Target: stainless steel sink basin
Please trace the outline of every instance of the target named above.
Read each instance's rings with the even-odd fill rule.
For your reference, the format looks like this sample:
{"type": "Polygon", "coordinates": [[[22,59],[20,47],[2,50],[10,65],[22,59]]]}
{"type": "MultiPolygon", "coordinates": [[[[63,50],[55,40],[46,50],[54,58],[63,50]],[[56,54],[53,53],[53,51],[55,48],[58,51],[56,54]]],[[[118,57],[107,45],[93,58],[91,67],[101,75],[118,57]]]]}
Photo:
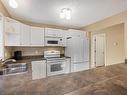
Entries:
{"type": "Polygon", "coordinates": [[[26,63],[17,63],[13,64],[6,64],[5,69],[4,67],[1,71],[0,69],[0,75],[9,75],[20,74],[26,72],[28,67],[26,63]]]}

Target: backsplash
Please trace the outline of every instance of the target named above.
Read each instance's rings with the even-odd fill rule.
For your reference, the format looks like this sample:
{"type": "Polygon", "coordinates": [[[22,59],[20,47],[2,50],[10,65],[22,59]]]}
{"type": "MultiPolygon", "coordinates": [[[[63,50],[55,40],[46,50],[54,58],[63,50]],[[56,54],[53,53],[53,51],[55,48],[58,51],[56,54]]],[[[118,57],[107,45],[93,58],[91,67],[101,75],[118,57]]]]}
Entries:
{"type": "Polygon", "coordinates": [[[5,59],[11,58],[12,56],[12,48],[10,47],[4,47],[5,54],[4,52],[5,59]]]}
{"type": "Polygon", "coordinates": [[[45,50],[57,50],[61,52],[61,54],[64,54],[64,48],[62,47],[13,47],[11,53],[12,51],[12,57],[14,55],[14,51],[22,51],[22,56],[32,56],[43,55],[45,50]]]}

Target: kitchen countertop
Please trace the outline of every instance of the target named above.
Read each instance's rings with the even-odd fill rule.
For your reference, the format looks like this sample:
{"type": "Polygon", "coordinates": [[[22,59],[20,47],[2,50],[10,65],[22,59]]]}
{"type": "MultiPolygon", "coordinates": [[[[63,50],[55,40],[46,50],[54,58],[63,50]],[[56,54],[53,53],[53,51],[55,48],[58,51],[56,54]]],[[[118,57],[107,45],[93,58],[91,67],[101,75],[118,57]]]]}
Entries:
{"type": "MultiPolygon", "coordinates": [[[[16,62],[12,62],[14,63],[10,62],[6,63],[8,64],[12,64],[21,63],[25,63],[29,64],[33,61],[37,61],[46,60],[46,57],[45,59],[43,55],[38,55],[40,56],[25,56],[20,60],[16,60],[16,62]]],[[[0,70],[4,68],[1,63],[0,66],[0,70]]],[[[61,54],[61,59],[62,57],[69,58],[71,58],[63,55],[62,56],[61,54]]]]}
{"type": "MultiPolygon", "coordinates": [[[[31,63],[31,61],[35,61],[46,60],[46,57],[45,59],[43,55],[41,56],[26,56],[21,59],[23,60],[17,60],[16,64],[17,63],[22,63],[26,62],[27,63],[31,63]]],[[[66,56],[61,55],[60,59],[61,58],[64,57],[67,58],[71,58],[66,56]]]]}
{"type": "MultiPolygon", "coordinates": [[[[24,57],[20,60],[16,60],[16,62],[9,62],[5,64],[12,64],[21,63],[25,63],[30,64],[31,62],[32,61],[45,60],[43,56],[26,56],[24,57]]],[[[5,68],[3,66],[1,63],[0,65],[0,70],[5,68]]]]}

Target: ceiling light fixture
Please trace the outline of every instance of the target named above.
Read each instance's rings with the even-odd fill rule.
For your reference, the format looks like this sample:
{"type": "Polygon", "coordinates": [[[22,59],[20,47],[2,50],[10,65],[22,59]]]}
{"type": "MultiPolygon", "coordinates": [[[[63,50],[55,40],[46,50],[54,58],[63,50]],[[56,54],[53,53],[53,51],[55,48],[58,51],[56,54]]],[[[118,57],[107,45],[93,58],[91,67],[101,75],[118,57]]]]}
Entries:
{"type": "Polygon", "coordinates": [[[9,0],[9,3],[10,7],[15,8],[19,7],[18,6],[18,2],[17,4],[16,0],[9,0]]]}
{"type": "Polygon", "coordinates": [[[63,19],[67,19],[67,20],[71,19],[71,12],[72,12],[70,8],[63,8],[60,13],[60,18],[63,19]]]}

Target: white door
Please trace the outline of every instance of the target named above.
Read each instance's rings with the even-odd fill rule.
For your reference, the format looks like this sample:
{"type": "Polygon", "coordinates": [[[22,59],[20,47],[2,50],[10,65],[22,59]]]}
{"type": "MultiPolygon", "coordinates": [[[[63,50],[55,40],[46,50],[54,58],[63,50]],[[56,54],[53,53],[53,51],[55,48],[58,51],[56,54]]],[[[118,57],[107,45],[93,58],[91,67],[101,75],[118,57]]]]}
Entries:
{"type": "Polygon", "coordinates": [[[95,54],[94,52],[95,58],[95,65],[96,67],[100,66],[104,66],[105,64],[105,34],[97,34],[96,36],[95,34],[94,42],[95,46],[94,47],[95,51],[94,49],[95,54]]]}

